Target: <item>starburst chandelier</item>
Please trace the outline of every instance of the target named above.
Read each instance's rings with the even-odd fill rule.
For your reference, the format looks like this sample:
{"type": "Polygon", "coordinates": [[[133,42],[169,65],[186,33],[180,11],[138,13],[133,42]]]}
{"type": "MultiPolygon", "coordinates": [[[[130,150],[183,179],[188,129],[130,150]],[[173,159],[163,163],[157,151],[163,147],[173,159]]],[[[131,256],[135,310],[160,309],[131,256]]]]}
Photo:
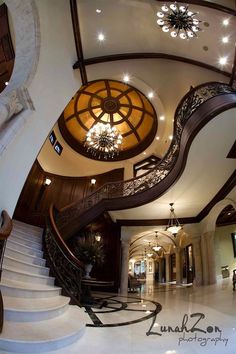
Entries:
{"type": "Polygon", "coordinates": [[[170,34],[173,38],[178,37],[182,39],[189,39],[197,36],[197,32],[201,30],[199,26],[200,21],[195,17],[196,13],[189,11],[188,6],[178,5],[177,3],[173,3],[168,6],[166,4],[161,7],[162,11],[158,11],[157,14],[158,18],[157,23],[161,28],[163,32],[170,32],[170,34]]]}
{"type": "Polygon", "coordinates": [[[87,151],[91,153],[94,157],[106,159],[112,158],[119,154],[119,148],[122,143],[122,136],[116,128],[111,126],[110,123],[103,123],[99,122],[90,129],[86,135],[85,144],[87,151]]]}

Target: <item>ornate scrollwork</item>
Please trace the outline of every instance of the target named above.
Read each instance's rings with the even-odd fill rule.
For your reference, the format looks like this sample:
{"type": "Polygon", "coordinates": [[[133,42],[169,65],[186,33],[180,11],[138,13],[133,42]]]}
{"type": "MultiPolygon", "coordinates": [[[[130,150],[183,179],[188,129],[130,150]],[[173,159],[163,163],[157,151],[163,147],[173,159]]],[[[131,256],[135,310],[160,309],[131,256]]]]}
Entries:
{"type": "Polygon", "coordinates": [[[89,196],[84,200],[74,204],[58,214],[57,223],[58,227],[62,228],[68,224],[73,219],[77,218],[87,210],[95,205],[103,199],[108,199],[124,197],[134,195],[149,189],[155,186],[163,180],[171,171],[175,165],[179,154],[181,137],[185,124],[195,111],[200,106],[212,98],[224,94],[236,93],[231,86],[223,83],[210,82],[191,89],[182,100],[177,108],[175,115],[174,136],[169,149],[163,159],[150,171],[140,177],[121,182],[108,183],[89,196]]]}
{"type": "Polygon", "coordinates": [[[62,287],[65,292],[69,295],[74,303],[80,305],[81,284],[82,274],[82,269],[77,266],[71,262],[65,254],[59,245],[56,241],[51,228],[49,224],[46,229],[45,240],[45,257],[50,264],[50,268],[57,281],[58,285],[62,287]]]}

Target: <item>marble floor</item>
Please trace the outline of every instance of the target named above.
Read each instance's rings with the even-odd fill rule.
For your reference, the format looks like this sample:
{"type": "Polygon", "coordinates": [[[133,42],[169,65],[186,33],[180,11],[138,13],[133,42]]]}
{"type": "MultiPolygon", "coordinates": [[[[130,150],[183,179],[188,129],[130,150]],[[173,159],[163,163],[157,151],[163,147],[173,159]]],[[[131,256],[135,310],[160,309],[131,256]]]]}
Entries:
{"type": "Polygon", "coordinates": [[[79,341],[67,347],[48,352],[52,354],[85,354],[89,353],[104,354],[198,354],[206,353],[215,354],[236,354],[236,291],[232,290],[231,278],[218,281],[215,285],[200,287],[184,286],[178,287],[173,284],[164,285],[148,282],[142,286],[141,292],[131,293],[127,296],[117,296],[117,294],[99,293],[93,294],[98,298],[102,298],[104,307],[85,307],[88,319],[85,333],[79,341]]]}

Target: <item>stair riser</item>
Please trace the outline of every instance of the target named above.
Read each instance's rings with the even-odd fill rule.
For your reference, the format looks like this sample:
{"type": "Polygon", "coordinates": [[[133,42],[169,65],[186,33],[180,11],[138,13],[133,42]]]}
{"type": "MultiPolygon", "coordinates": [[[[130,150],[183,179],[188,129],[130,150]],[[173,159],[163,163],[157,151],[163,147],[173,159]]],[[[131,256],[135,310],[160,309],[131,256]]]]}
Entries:
{"type": "Polygon", "coordinates": [[[22,245],[17,243],[17,244],[13,242],[9,239],[7,242],[7,243],[11,249],[17,250],[26,254],[27,254],[41,258],[43,257],[43,252],[38,250],[34,250],[26,247],[22,245]]]}
{"type": "Polygon", "coordinates": [[[10,249],[6,247],[5,251],[5,255],[6,255],[10,257],[18,259],[20,261],[21,261],[37,265],[41,266],[45,266],[46,262],[47,261],[41,258],[33,257],[32,257],[29,255],[21,254],[23,253],[18,253],[17,251],[10,249]]]}
{"type": "Polygon", "coordinates": [[[11,287],[6,286],[2,284],[0,284],[0,288],[2,292],[3,296],[7,296],[25,298],[39,298],[52,297],[57,296],[61,294],[61,289],[53,289],[49,291],[43,290],[36,290],[34,291],[26,289],[19,289],[11,287]]]}
{"type": "Polygon", "coordinates": [[[19,237],[26,240],[35,242],[36,243],[40,243],[41,245],[42,241],[42,237],[40,236],[36,236],[22,233],[17,230],[12,230],[11,234],[12,235],[10,236],[19,237]]]}
{"type": "Polygon", "coordinates": [[[54,278],[48,278],[50,277],[45,278],[41,278],[36,276],[33,276],[21,273],[17,273],[13,271],[9,270],[3,268],[2,275],[2,279],[10,279],[22,282],[30,283],[30,284],[34,283],[35,284],[54,285],[54,278]]]}
{"type": "Polygon", "coordinates": [[[51,319],[63,314],[68,308],[68,304],[57,309],[48,310],[44,311],[37,311],[33,312],[27,311],[21,311],[6,309],[4,311],[4,319],[8,321],[21,322],[34,322],[44,320],[51,319]]]}
{"type": "MultiPolygon", "coordinates": [[[[85,331],[85,327],[84,327],[74,334],[65,338],[60,338],[56,340],[49,340],[41,342],[26,342],[18,341],[20,342],[14,341],[14,342],[9,340],[3,339],[1,341],[1,349],[5,350],[5,351],[21,353],[41,353],[62,348],[69,345],[73,343],[83,336],[83,335],[85,331]]],[[[66,348],[65,351],[66,353],[66,348]]]]}
{"type": "Polygon", "coordinates": [[[41,250],[42,248],[42,244],[37,243],[33,242],[31,241],[33,240],[26,240],[22,238],[17,236],[12,236],[12,234],[8,240],[10,240],[14,242],[16,242],[24,246],[30,247],[31,248],[35,250],[41,250]]]}
{"type": "Polygon", "coordinates": [[[8,266],[13,268],[14,266],[17,270],[21,271],[28,272],[38,275],[42,275],[47,276],[49,275],[49,269],[47,268],[36,267],[26,264],[15,261],[17,260],[11,259],[10,259],[5,256],[3,261],[3,265],[8,266]]]}

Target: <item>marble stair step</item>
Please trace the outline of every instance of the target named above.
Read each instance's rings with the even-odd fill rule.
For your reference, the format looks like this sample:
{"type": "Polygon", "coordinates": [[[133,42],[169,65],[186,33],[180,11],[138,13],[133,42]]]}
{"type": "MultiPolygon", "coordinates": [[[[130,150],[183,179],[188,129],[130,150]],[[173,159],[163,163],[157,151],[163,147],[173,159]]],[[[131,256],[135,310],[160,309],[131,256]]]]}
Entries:
{"type": "Polygon", "coordinates": [[[58,296],[47,298],[43,298],[39,299],[35,298],[27,299],[29,298],[17,298],[9,296],[3,296],[4,312],[4,320],[11,321],[22,322],[26,322],[30,321],[34,322],[48,319],[53,318],[60,315],[65,312],[68,308],[70,298],[63,296],[58,296]]]}
{"type": "Polygon", "coordinates": [[[37,236],[27,233],[20,232],[19,230],[15,230],[13,229],[11,233],[10,237],[19,237],[25,240],[30,241],[37,243],[42,244],[42,236],[37,236]]]}
{"type": "Polygon", "coordinates": [[[20,251],[10,248],[7,243],[7,245],[5,251],[5,256],[8,256],[12,258],[16,258],[17,260],[41,266],[45,266],[46,262],[46,260],[42,258],[36,256],[30,255],[20,251]]]}
{"type": "Polygon", "coordinates": [[[43,256],[43,251],[39,250],[33,249],[32,248],[25,245],[23,245],[15,241],[10,238],[7,241],[7,246],[9,246],[13,249],[18,250],[24,253],[36,256],[42,258],[43,256]]]}
{"type": "Polygon", "coordinates": [[[55,278],[47,276],[29,273],[30,272],[21,271],[16,268],[14,268],[7,266],[3,265],[2,274],[2,279],[11,279],[24,282],[27,283],[33,283],[49,285],[54,285],[55,278]]]}
{"type": "Polygon", "coordinates": [[[27,298],[41,298],[52,297],[57,296],[61,294],[61,289],[60,287],[48,285],[32,283],[27,283],[18,281],[11,279],[2,279],[0,285],[0,286],[3,296],[19,297],[22,298],[22,297],[27,298]]]}
{"type": "Polygon", "coordinates": [[[6,255],[5,254],[3,261],[3,266],[9,267],[11,268],[15,268],[19,271],[29,272],[29,273],[47,276],[49,275],[49,268],[43,266],[37,265],[33,265],[35,264],[25,262],[15,258],[10,257],[6,255]]]}
{"type": "Polygon", "coordinates": [[[27,224],[25,223],[14,219],[13,222],[13,227],[19,229],[26,231],[31,231],[35,233],[35,234],[39,234],[43,232],[43,229],[39,227],[33,225],[27,224]]]}
{"type": "Polygon", "coordinates": [[[0,336],[0,346],[2,350],[21,353],[40,353],[61,348],[73,343],[83,335],[85,330],[86,316],[83,310],[74,306],[70,306],[70,308],[63,314],[56,318],[35,322],[13,322],[5,321],[3,331],[0,336]]]}
{"type": "Polygon", "coordinates": [[[42,250],[42,243],[35,242],[32,240],[27,240],[19,236],[11,235],[10,236],[8,239],[9,240],[13,240],[11,241],[16,242],[24,246],[26,246],[36,250],[42,250]]]}

